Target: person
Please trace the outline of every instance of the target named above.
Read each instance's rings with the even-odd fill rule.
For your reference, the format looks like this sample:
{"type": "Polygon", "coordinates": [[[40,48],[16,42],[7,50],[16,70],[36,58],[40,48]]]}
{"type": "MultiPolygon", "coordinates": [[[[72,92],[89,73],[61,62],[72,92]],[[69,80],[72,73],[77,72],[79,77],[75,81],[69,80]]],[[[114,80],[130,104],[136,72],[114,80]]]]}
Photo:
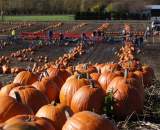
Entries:
{"type": "Polygon", "coordinates": [[[137,48],[138,46],[138,39],[137,35],[135,35],[134,42],[132,43],[134,43],[137,48]]]}
{"type": "Polygon", "coordinates": [[[81,41],[83,45],[87,46],[88,42],[87,44],[87,37],[85,33],[82,33],[81,37],[81,41]]]}
{"type": "Polygon", "coordinates": [[[51,30],[49,30],[48,33],[48,39],[49,45],[52,41],[53,35],[53,31],[51,30]]]}
{"type": "Polygon", "coordinates": [[[150,34],[150,29],[148,25],[144,34],[145,41],[146,39],[147,41],[147,39],[150,34]]]}
{"type": "Polygon", "coordinates": [[[16,38],[16,30],[14,28],[11,32],[11,38],[12,42],[15,42],[16,38]]]}
{"type": "Polygon", "coordinates": [[[59,40],[58,45],[60,45],[58,46],[63,45],[64,41],[64,34],[62,33],[61,32],[59,36],[59,40]]]}
{"type": "Polygon", "coordinates": [[[97,32],[93,31],[91,36],[92,38],[92,43],[93,45],[96,44],[96,33],[97,32]]]}
{"type": "Polygon", "coordinates": [[[143,47],[143,43],[144,41],[142,35],[139,39],[139,48],[142,49],[143,47]]]}

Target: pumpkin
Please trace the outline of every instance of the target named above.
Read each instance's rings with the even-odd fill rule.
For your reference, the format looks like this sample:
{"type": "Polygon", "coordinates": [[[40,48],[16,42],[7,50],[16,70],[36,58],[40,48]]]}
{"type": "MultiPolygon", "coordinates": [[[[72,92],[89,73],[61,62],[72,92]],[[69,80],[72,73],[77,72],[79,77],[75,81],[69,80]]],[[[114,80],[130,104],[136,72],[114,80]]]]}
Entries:
{"type": "Polygon", "coordinates": [[[82,111],[84,112],[79,112],[75,114],[70,118],[67,121],[63,127],[62,130],[118,130],[118,129],[114,123],[108,119],[97,114],[92,112],[86,111],[82,111]]]}
{"type": "Polygon", "coordinates": [[[66,80],[66,81],[62,87],[60,91],[60,102],[65,104],[66,105],[70,106],[72,98],[76,91],[83,86],[87,85],[89,84],[88,80],[82,77],[80,76],[82,75],[74,75],[70,77],[66,80]]]}
{"type": "Polygon", "coordinates": [[[116,102],[113,106],[114,113],[117,117],[122,118],[124,118],[129,115],[133,113],[131,112],[135,112],[139,113],[142,112],[144,104],[144,89],[138,77],[131,73],[130,72],[129,76],[127,70],[125,70],[125,74],[124,77],[120,76],[115,77],[110,83],[108,86],[106,91],[108,95],[111,92],[113,92],[113,98],[116,102]]]}
{"type": "Polygon", "coordinates": [[[83,86],[79,89],[76,92],[73,97],[71,101],[71,108],[75,114],[76,113],[82,111],[88,110],[89,111],[93,111],[97,113],[101,113],[102,109],[102,107],[104,99],[104,95],[105,95],[99,84],[93,81],[89,81],[92,82],[89,85],[83,86]]]}
{"type": "Polygon", "coordinates": [[[18,92],[21,97],[22,103],[27,105],[30,106],[34,113],[36,113],[40,107],[49,103],[49,101],[47,97],[42,93],[38,90],[31,86],[21,86],[14,88],[10,91],[9,96],[14,97],[15,99],[15,94],[13,93],[18,92]]]}
{"type": "Polygon", "coordinates": [[[13,117],[5,122],[6,123],[2,124],[1,129],[4,130],[56,130],[49,120],[42,118],[36,117],[32,115],[18,115],[14,117],[13,117]]]}
{"type": "Polygon", "coordinates": [[[65,111],[67,111],[68,112],[70,116],[72,116],[72,112],[70,108],[68,106],[61,104],[57,104],[54,102],[52,102],[52,103],[41,107],[36,114],[37,117],[43,117],[51,120],[54,125],[56,129],[57,130],[61,130],[67,119],[66,114],[65,116],[65,111]]]}
{"type": "Polygon", "coordinates": [[[2,87],[0,92],[5,95],[9,95],[10,91],[14,88],[20,86],[20,84],[18,83],[12,83],[7,85],[3,87],[2,87]]]}
{"type": "Polygon", "coordinates": [[[148,87],[152,85],[153,83],[154,78],[155,80],[155,75],[153,70],[150,66],[146,65],[143,65],[142,68],[143,72],[144,76],[143,74],[144,78],[144,83],[146,87],[148,87]]]}
{"type": "Polygon", "coordinates": [[[0,107],[1,105],[0,110],[0,123],[1,123],[16,115],[27,114],[33,114],[32,110],[28,106],[21,103],[21,101],[20,96],[16,94],[15,97],[16,95],[16,100],[13,98],[8,96],[0,95],[0,107]]]}
{"type": "Polygon", "coordinates": [[[27,71],[23,71],[19,73],[18,73],[16,77],[14,79],[13,83],[19,83],[23,85],[30,85],[38,80],[38,76],[32,73],[32,72],[27,71]]]}
{"type": "Polygon", "coordinates": [[[116,71],[117,71],[121,69],[121,66],[119,64],[115,63],[111,63],[104,65],[101,69],[101,73],[108,72],[109,71],[113,71],[111,72],[116,71]]]}
{"type": "Polygon", "coordinates": [[[121,73],[117,72],[113,72],[107,71],[109,72],[105,72],[101,74],[98,80],[98,81],[103,89],[105,92],[110,82],[116,77],[121,75],[121,73]]]}
{"type": "Polygon", "coordinates": [[[81,73],[90,73],[88,74],[93,73],[97,72],[96,66],[95,68],[93,65],[89,64],[80,64],[76,66],[76,70],[80,72],[81,73]]]}
{"type": "Polygon", "coordinates": [[[90,75],[91,79],[96,80],[94,81],[98,81],[99,78],[101,74],[99,73],[91,73],[90,75]]]}
{"type": "Polygon", "coordinates": [[[59,67],[55,67],[51,66],[51,67],[47,69],[48,77],[48,78],[53,79],[57,84],[59,88],[60,86],[60,89],[66,80],[70,75],[65,69],[60,69],[59,67]]]}
{"type": "Polygon", "coordinates": [[[3,65],[2,68],[3,73],[5,74],[9,74],[11,71],[10,67],[6,65],[3,65]]]}
{"type": "Polygon", "coordinates": [[[43,93],[47,96],[50,102],[54,100],[58,100],[59,99],[59,95],[60,89],[54,81],[47,78],[42,78],[42,80],[40,81],[38,81],[31,85],[43,93]]]}

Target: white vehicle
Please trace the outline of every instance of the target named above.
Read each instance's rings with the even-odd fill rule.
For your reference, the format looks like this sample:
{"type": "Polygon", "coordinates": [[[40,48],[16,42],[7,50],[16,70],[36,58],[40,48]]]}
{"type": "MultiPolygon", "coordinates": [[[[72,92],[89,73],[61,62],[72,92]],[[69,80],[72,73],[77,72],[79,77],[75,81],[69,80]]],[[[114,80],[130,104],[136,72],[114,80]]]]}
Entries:
{"type": "Polygon", "coordinates": [[[160,20],[155,20],[153,21],[152,21],[151,25],[151,29],[154,31],[160,31],[160,20]]]}

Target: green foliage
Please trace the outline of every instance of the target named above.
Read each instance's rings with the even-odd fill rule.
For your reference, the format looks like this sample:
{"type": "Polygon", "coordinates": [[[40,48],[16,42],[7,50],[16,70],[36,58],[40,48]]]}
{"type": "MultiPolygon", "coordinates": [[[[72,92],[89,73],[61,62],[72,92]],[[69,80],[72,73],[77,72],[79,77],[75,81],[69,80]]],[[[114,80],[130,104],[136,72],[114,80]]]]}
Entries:
{"type": "Polygon", "coordinates": [[[103,110],[104,113],[108,115],[106,116],[113,116],[113,111],[114,113],[113,106],[116,102],[114,98],[113,97],[113,96],[115,92],[112,90],[107,94],[107,96],[105,98],[103,110]]]}

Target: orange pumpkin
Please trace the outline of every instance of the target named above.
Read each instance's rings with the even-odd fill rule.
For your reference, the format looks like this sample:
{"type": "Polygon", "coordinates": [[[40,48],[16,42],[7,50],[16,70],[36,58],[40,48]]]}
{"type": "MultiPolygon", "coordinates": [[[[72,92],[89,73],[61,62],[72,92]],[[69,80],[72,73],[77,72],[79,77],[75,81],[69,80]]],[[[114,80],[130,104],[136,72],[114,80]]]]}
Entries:
{"type": "Polygon", "coordinates": [[[42,80],[40,81],[38,81],[31,85],[43,93],[47,96],[50,102],[54,100],[59,100],[59,95],[60,89],[54,81],[49,79],[50,78],[42,78],[42,80]]]}
{"type": "Polygon", "coordinates": [[[16,100],[13,98],[8,96],[0,95],[0,107],[1,105],[0,110],[0,123],[1,123],[16,115],[25,114],[33,114],[32,110],[28,106],[21,103],[21,100],[19,96],[18,95],[14,95],[16,96],[16,100]]]}
{"type": "Polygon", "coordinates": [[[134,111],[138,113],[142,112],[144,103],[144,89],[138,77],[131,73],[128,76],[127,70],[124,77],[120,76],[115,77],[110,83],[107,88],[106,92],[108,93],[113,92],[113,98],[114,98],[116,102],[113,107],[114,111],[114,112],[117,117],[124,118],[129,115],[134,111]]]}
{"type": "Polygon", "coordinates": [[[88,85],[89,83],[87,79],[83,78],[79,75],[74,75],[70,77],[66,80],[66,81],[62,87],[60,91],[60,102],[65,104],[66,105],[70,106],[72,98],[76,91],[83,86],[88,85]]]}
{"type": "Polygon", "coordinates": [[[104,99],[104,95],[105,95],[100,85],[97,83],[93,81],[91,81],[90,85],[84,86],[83,86],[79,89],[77,91],[72,98],[71,104],[71,108],[75,114],[76,113],[82,111],[88,110],[89,111],[93,111],[97,113],[101,113],[102,109],[102,107],[104,99]]]}
{"type": "Polygon", "coordinates": [[[10,92],[9,94],[10,96],[15,98],[15,94],[13,93],[18,92],[21,97],[22,103],[27,105],[31,107],[34,113],[36,113],[40,107],[49,103],[49,101],[45,95],[38,90],[31,86],[18,86],[20,87],[13,88],[10,92]]]}
{"type": "Polygon", "coordinates": [[[72,116],[72,112],[70,108],[68,106],[61,104],[57,104],[54,102],[52,102],[52,103],[41,107],[36,114],[37,117],[43,117],[51,120],[54,125],[56,129],[57,130],[61,130],[67,119],[66,114],[65,116],[65,111],[67,111],[68,112],[70,116],[72,116]]]}
{"type": "Polygon", "coordinates": [[[2,123],[1,129],[3,130],[7,130],[5,129],[10,130],[56,130],[49,120],[42,118],[36,117],[32,115],[18,115],[8,120],[3,124],[2,123]]]}
{"type": "Polygon", "coordinates": [[[10,91],[14,88],[20,86],[20,84],[18,83],[12,83],[7,85],[3,87],[2,87],[0,92],[5,95],[9,95],[10,91]]]}
{"type": "Polygon", "coordinates": [[[30,85],[37,81],[38,80],[38,76],[32,73],[32,72],[27,71],[23,71],[19,73],[18,74],[14,79],[13,83],[19,83],[23,85],[30,85]]]}
{"type": "Polygon", "coordinates": [[[84,112],[80,112],[75,114],[70,118],[67,121],[63,127],[62,130],[118,130],[118,129],[114,123],[108,119],[101,116],[92,112],[86,111],[82,111],[84,112]]]}
{"type": "Polygon", "coordinates": [[[103,89],[105,92],[109,84],[115,77],[120,76],[121,76],[121,73],[116,72],[112,72],[108,71],[109,72],[105,72],[101,74],[98,80],[98,81],[103,89]]]}

